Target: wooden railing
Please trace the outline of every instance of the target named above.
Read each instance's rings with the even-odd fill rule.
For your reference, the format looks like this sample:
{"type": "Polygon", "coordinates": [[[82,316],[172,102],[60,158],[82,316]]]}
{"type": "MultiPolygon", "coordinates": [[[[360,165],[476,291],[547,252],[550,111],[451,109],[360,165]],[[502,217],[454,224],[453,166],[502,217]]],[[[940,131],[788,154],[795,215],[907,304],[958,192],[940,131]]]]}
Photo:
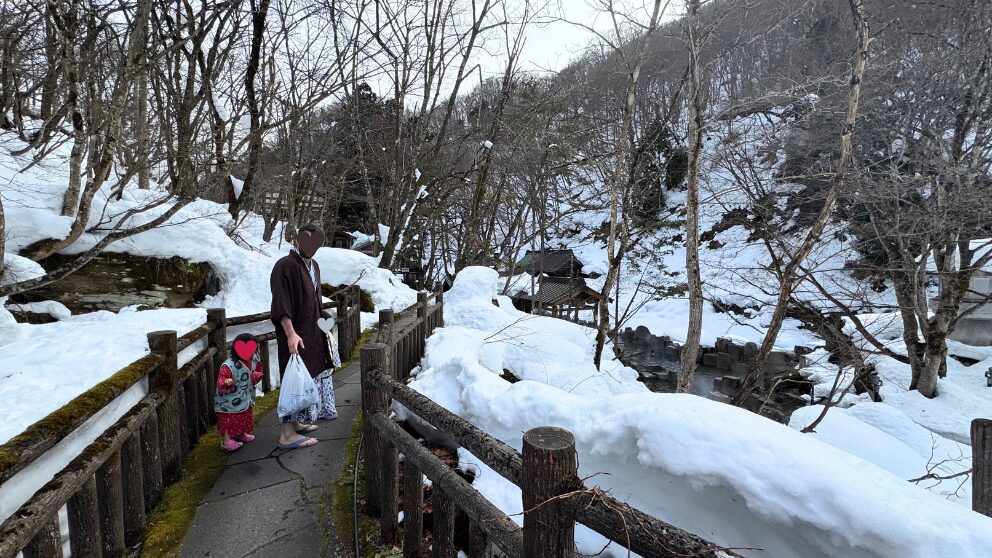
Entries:
{"type": "MultiPolygon", "coordinates": [[[[182,462],[189,455],[199,438],[216,422],[212,398],[218,369],[228,355],[227,328],[270,321],[269,312],[227,319],[224,309],[207,309],[207,322],[179,338],[175,331],[160,331],[147,334],[151,352],[31,427],[0,448],[0,455],[14,457],[2,463],[0,482],[7,482],[133,385],[148,378],[148,393],[0,525],[0,558],[14,558],[20,551],[25,558],[50,558],[63,556],[58,512],[66,505],[71,556],[120,556],[143,541],[147,514],[160,502],[164,487],[178,479],[182,462]],[[178,352],[204,340],[207,345],[179,367],[178,352]],[[73,412],[88,401],[85,413],[73,412]]],[[[360,306],[358,288],[353,286],[337,293],[333,302],[323,304],[324,309],[336,308],[339,344],[344,359],[351,353],[360,336],[360,306]]],[[[268,342],[276,337],[273,331],[258,336],[264,365],[263,392],[270,391],[268,342]]]]}
{"type": "Polygon", "coordinates": [[[403,557],[420,557],[423,552],[423,476],[432,480],[433,538],[434,557],[455,557],[455,517],[459,512],[467,516],[469,524],[467,555],[472,558],[485,556],[491,544],[510,557],[561,558],[574,556],[574,526],[577,522],[646,558],[703,557],[731,557],[737,554],[633,508],[601,490],[584,487],[578,476],[574,436],[566,430],[553,427],[536,428],[524,433],[522,454],[402,383],[423,354],[424,338],[443,321],[443,300],[438,296],[433,307],[422,293],[416,321],[394,334],[392,313],[380,313],[380,334],[376,342],[361,347],[361,371],[363,418],[363,457],[365,464],[366,512],[378,517],[383,544],[400,545],[399,508],[402,503],[403,518],[402,541],[403,557]],[[442,435],[472,453],[500,475],[521,488],[524,512],[522,529],[463,478],[388,416],[393,400],[438,430],[442,435]],[[402,502],[398,484],[402,477],[402,502]]]}

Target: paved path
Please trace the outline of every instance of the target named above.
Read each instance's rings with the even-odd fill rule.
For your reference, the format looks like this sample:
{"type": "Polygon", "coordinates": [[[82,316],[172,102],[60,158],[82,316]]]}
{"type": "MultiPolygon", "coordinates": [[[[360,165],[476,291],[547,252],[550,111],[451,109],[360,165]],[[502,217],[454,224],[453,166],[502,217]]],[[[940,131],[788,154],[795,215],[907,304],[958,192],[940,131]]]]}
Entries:
{"type": "Polygon", "coordinates": [[[339,541],[332,522],[333,483],[342,473],[345,446],[356,414],[360,409],[360,371],[357,362],[335,373],[334,378],[338,416],[336,420],[318,422],[321,428],[313,434],[321,441],[313,447],[287,451],[277,450],[276,445],[280,429],[275,411],[268,414],[255,427],[256,440],[231,454],[226,468],[200,506],[187,535],[181,554],[183,558],[256,558],[266,557],[289,558],[348,557],[352,555],[346,542],[339,541]]]}

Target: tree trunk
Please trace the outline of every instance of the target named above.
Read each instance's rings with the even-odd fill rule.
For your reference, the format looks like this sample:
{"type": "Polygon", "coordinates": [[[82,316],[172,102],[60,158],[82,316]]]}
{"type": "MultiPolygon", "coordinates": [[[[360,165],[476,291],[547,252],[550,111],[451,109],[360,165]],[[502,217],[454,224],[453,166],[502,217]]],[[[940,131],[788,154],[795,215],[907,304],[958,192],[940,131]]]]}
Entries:
{"type": "Polygon", "coordinates": [[[145,190],[150,188],[150,138],[148,118],[148,24],[151,0],[140,0],[135,25],[136,42],[140,45],[139,65],[135,90],[137,109],[135,118],[136,130],[138,168],[138,188],[145,190]]]}
{"type": "Polygon", "coordinates": [[[269,0],[259,0],[257,6],[255,0],[251,0],[252,24],[253,28],[250,53],[245,74],[245,87],[250,119],[247,168],[240,196],[234,197],[233,184],[229,189],[229,213],[236,219],[237,215],[244,203],[250,197],[255,177],[257,173],[261,156],[262,144],[262,132],[261,111],[255,85],[255,80],[259,69],[261,52],[265,29],[269,0]]]}
{"type": "Polygon", "coordinates": [[[610,312],[609,305],[611,292],[618,278],[627,240],[627,229],[620,221],[619,205],[621,200],[622,189],[629,187],[630,165],[630,142],[633,131],[633,120],[638,80],[640,75],[640,71],[646,56],[647,46],[657,26],[661,10],[661,0],[655,0],[650,23],[641,41],[633,66],[628,74],[625,103],[621,128],[616,139],[618,143],[615,154],[616,165],[610,180],[610,225],[607,249],[609,266],[606,279],[597,305],[598,315],[596,342],[594,353],[594,363],[597,369],[601,368],[602,356],[610,327],[610,312]]]}
{"type": "Polygon", "coordinates": [[[677,392],[691,392],[693,380],[700,348],[703,299],[701,284],[699,256],[699,171],[703,137],[702,107],[699,56],[699,28],[698,13],[701,0],[690,0],[688,4],[688,19],[687,30],[690,59],[689,127],[688,136],[690,143],[688,169],[687,199],[686,204],[687,231],[685,245],[686,257],[686,274],[688,287],[689,319],[685,342],[680,358],[680,371],[677,392]]]}
{"type": "Polygon", "coordinates": [[[80,203],[82,159],[87,138],[84,122],[84,118],[80,106],[80,88],[82,64],[76,50],[75,40],[74,17],[67,17],[66,27],[63,31],[62,42],[62,63],[66,66],[68,91],[67,100],[73,131],[73,145],[70,153],[68,186],[64,194],[61,216],[72,216],[76,214],[76,208],[80,203]]]}
{"type": "Polygon", "coordinates": [[[771,352],[788,311],[788,304],[794,289],[799,283],[797,272],[820,238],[836,204],[851,156],[853,131],[857,117],[860,91],[871,40],[869,28],[864,8],[864,0],[849,0],[857,39],[857,50],[850,80],[847,112],[844,127],[841,135],[839,159],[823,206],[805,239],[783,270],[774,312],[759,350],[750,366],[739,390],[732,400],[733,404],[740,405],[748,399],[771,352]]]}

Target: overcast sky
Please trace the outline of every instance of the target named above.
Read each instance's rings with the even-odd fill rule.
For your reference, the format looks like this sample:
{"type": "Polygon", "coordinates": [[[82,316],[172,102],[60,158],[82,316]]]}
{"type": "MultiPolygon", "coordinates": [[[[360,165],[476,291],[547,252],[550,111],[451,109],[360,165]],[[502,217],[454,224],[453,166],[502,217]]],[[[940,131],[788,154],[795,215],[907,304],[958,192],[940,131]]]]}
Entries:
{"type": "MultiPolygon", "coordinates": [[[[549,0],[547,4],[541,4],[541,8],[535,8],[538,4],[531,0],[530,4],[540,15],[538,21],[530,24],[525,34],[526,38],[520,68],[526,71],[557,71],[562,69],[596,38],[594,33],[569,22],[576,22],[606,33],[611,29],[611,22],[602,9],[603,0],[549,0]]],[[[619,12],[638,14],[639,22],[646,23],[650,16],[649,10],[654,6],[652,0],[613,0],[619,12]]],[[[501,75],[505,68],[505,47],[493,44],[493,51],[498,47],[499,52],[492,52],[493,56],[480,61],[486,76],[501,75]]],[[[671,19],[677,9],[681,9],[681,2],[673,1],[662,19],[671,19]]],[[[512,9],[523,11],[526,0],[507,0],[512,9]]]]}

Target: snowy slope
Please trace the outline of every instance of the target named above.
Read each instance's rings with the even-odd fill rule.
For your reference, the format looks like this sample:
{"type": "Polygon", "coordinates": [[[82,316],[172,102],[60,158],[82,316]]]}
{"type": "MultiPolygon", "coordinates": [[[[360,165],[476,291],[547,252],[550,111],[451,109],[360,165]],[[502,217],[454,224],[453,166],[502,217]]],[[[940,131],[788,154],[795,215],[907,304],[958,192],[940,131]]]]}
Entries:
{"type": "MultiPolygon", "coordinates": [[[[822,557],[987,557],[992,544],[992,520],[946,500],[869,461],[741,409],[689,395],[647,393],[625,369],[612,363],[596,374],[587,351],[558,351],[583,333],[578,326],[524,315],[503,304],[496,308],[491,302],[499,278],[493,270],[469,267],[460,274],[446,300],[446,325],[430,338],[423,366],[411,386],[519,450],[523,431],[540,425],[566,427],[576,435],[581,477],[607,472],[588,479],[636,507],[726,546],[765,548],[751,555],[822,557]],[[498,376],[505,367],[524,381],[511,384],[498,376]],[[536,357],[523,346],[548,348],[536,357]]],[[[520,512],[519,492],[466,453],[461,456],[484,475],[476,485],[508,513],[520,512]]],[[[600,551],[601,541],[584,530],[579,537],[581,552],[600,551]]],[[[881,435],[864,439],[867,446],[884,439],[881,435]]],[[[893,433],[873,426],[874,431],[897,440],[893,433]]],[[[850,415],[868,433],[868,424],[850,415]]]]}

